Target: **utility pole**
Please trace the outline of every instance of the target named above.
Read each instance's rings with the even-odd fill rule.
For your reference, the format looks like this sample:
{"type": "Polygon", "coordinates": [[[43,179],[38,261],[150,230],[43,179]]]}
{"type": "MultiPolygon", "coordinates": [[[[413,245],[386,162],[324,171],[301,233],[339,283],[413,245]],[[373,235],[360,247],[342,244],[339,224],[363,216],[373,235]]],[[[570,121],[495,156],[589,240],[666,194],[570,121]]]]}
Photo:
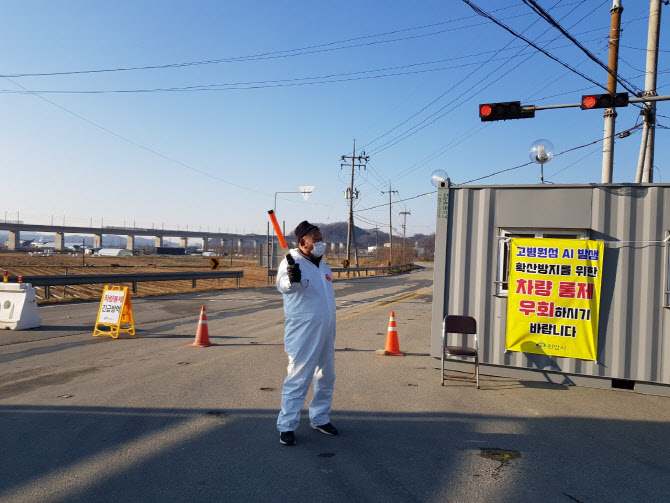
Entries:
{"type": "Polygon", "coordinates": [[[403,249],[406,245],[406,221],[407,215],[411,215],[411,212],[406,211],[406,207],[404,211],[399,213],[399,215],[403,215],[404,220],[403,227],[403,249]]]}
{"type": "MultiPolygon", "coordinates": [[[[620,35],[621,13],[623,11],[622,0],[613,0],[613,5],[611,9],[611,23],[609,43],[609,59],[608,64],[609,70],[607,84],[607,91],[610,95],[616,93],[618,64],[618,59],[620,35]]],[[[615,108],[607,108],[604,114],[604,130],[603,149],[602,172],[601,183],[612,183],[614,146],[615,124],[617,114],[615,108]]]]}
{"type": "MultiPolygon", "coordinates": [[[[644,182],[649,183],[653,182],[653,172],[655,137],[655,122],[656,102],[646,102],[642,111],[643,123],[641,145],[636,176],[636,183],[644,182]]],[[[642,97],[657,97],[656,89],[659,43],[661,12],[661,0],[651,0],[650,7],[647,50],[645,80],[645,91],[642,97]]]]}
{"type": "Polygon", "coordinates": [[[392,264],[392,249],[393,251],[392,242],[392,200],[391,198],[393,193],[398,193],[398,190],[392,190],[391,183],[389,183],[389,191],[382,191],[382,195],[388,192],[389,196],[389,247],[390,251],[389,264],[390,267],[392,264]]]}
{"type": "MultiPolygon", "coordinates": [[[[360,155],[356,156],[355,143],[355,139],[353,142],[353,150],[351,156],[343,155],[341,157],[341,162],[351,158],[351,176],[350,187],[345,194],[345,198],[349,200],[349,214],[348,225],[346,257],[347,264],[350,264],[351,254],[351,238],[354,227],[353,214],[353,200],[358,197],[358,192],[354,188],[354,169],[357,167],[366,169],[366,164],[369,160],[364,151],[360,155]],[[357,160],[360,164],[355,164],[357,160]]],[[[340,167],[348,166],[348,164],[342,163],[340,167]]],[[[355,241],[354,242],[354,246],[356,246],[355,241]]]]}

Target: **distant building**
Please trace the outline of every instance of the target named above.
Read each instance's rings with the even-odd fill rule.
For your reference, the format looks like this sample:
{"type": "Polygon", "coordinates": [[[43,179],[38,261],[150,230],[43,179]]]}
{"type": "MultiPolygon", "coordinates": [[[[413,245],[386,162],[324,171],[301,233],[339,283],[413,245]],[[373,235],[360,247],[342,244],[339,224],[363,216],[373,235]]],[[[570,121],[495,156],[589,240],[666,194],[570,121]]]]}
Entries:
{"type": "Polygon", "coordinates": [[[186,253],[186,249],[184,248],[162,247],[156,247],[156,253],[160,255],[185,255],[186,253]]]}
{"type": "Polygon", "coordinates": [[[131,251],[126,249],[107,248],[103,248],[98,251],[98,256],[105,257],[129,257],[133,256],[131,251]]]}

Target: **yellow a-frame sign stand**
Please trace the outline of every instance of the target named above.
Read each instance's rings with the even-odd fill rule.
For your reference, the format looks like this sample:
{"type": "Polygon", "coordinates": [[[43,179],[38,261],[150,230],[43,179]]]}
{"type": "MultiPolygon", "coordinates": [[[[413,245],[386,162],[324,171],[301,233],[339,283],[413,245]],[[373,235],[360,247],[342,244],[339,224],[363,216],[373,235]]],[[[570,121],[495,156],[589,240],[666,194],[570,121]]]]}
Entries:
{"type": "Polygon", "coordinates": [[[122,288],[117,286],[110,287],[106,284],[102,297],[99,309],[93,336],[108,335],[114,338],[118,338],[121,333],[126,333],[132,336],[135,336],[135,328],[130,296],[127,287],[122,288]],[[110,330],[103,330],[99,327],[108,327],[110,330]]]}

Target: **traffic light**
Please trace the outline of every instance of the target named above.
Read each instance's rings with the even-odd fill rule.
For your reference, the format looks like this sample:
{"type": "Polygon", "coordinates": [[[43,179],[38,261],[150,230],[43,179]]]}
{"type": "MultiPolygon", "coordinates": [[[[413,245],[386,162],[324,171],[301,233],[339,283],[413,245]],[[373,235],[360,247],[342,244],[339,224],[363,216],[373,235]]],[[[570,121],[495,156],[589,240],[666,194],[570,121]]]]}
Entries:
{"type": "Polygon", "coordinates": [[[536,115],[534,109],[528,110],[523,109],[519,101],[515,101],[513,102],[507,102],[484,104],[479,104],[479,115],[482,122],[489,121],[508,120],[515,119],[532,118],[536,115]]]}
{"type": "Polygon", "coordinates": [[[606,94],[584,95],[582,97],[580,107],[582,110],[591,109],[626,107],[629,103],[629,95],[626,91],[625,93],[606,94]]]}

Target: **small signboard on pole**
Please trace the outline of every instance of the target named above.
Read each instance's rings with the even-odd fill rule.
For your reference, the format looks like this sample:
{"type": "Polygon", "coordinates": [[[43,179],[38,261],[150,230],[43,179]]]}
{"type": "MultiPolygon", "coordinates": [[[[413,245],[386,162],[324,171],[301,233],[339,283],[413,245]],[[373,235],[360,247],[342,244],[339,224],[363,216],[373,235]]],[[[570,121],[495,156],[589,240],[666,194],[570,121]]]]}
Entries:
{"type": "Polygon", "coordinates": [[[116,286],[110,287],[106,285],[102,296],[93,336],[109,335],[113,338],[118,338],[121,333],[127,333],[133,336],[135,335],[135,329],[131,303],[128,287],[120,287],[116,286]],[[106,326],[108,329],[101,329],[106,326]]]}

